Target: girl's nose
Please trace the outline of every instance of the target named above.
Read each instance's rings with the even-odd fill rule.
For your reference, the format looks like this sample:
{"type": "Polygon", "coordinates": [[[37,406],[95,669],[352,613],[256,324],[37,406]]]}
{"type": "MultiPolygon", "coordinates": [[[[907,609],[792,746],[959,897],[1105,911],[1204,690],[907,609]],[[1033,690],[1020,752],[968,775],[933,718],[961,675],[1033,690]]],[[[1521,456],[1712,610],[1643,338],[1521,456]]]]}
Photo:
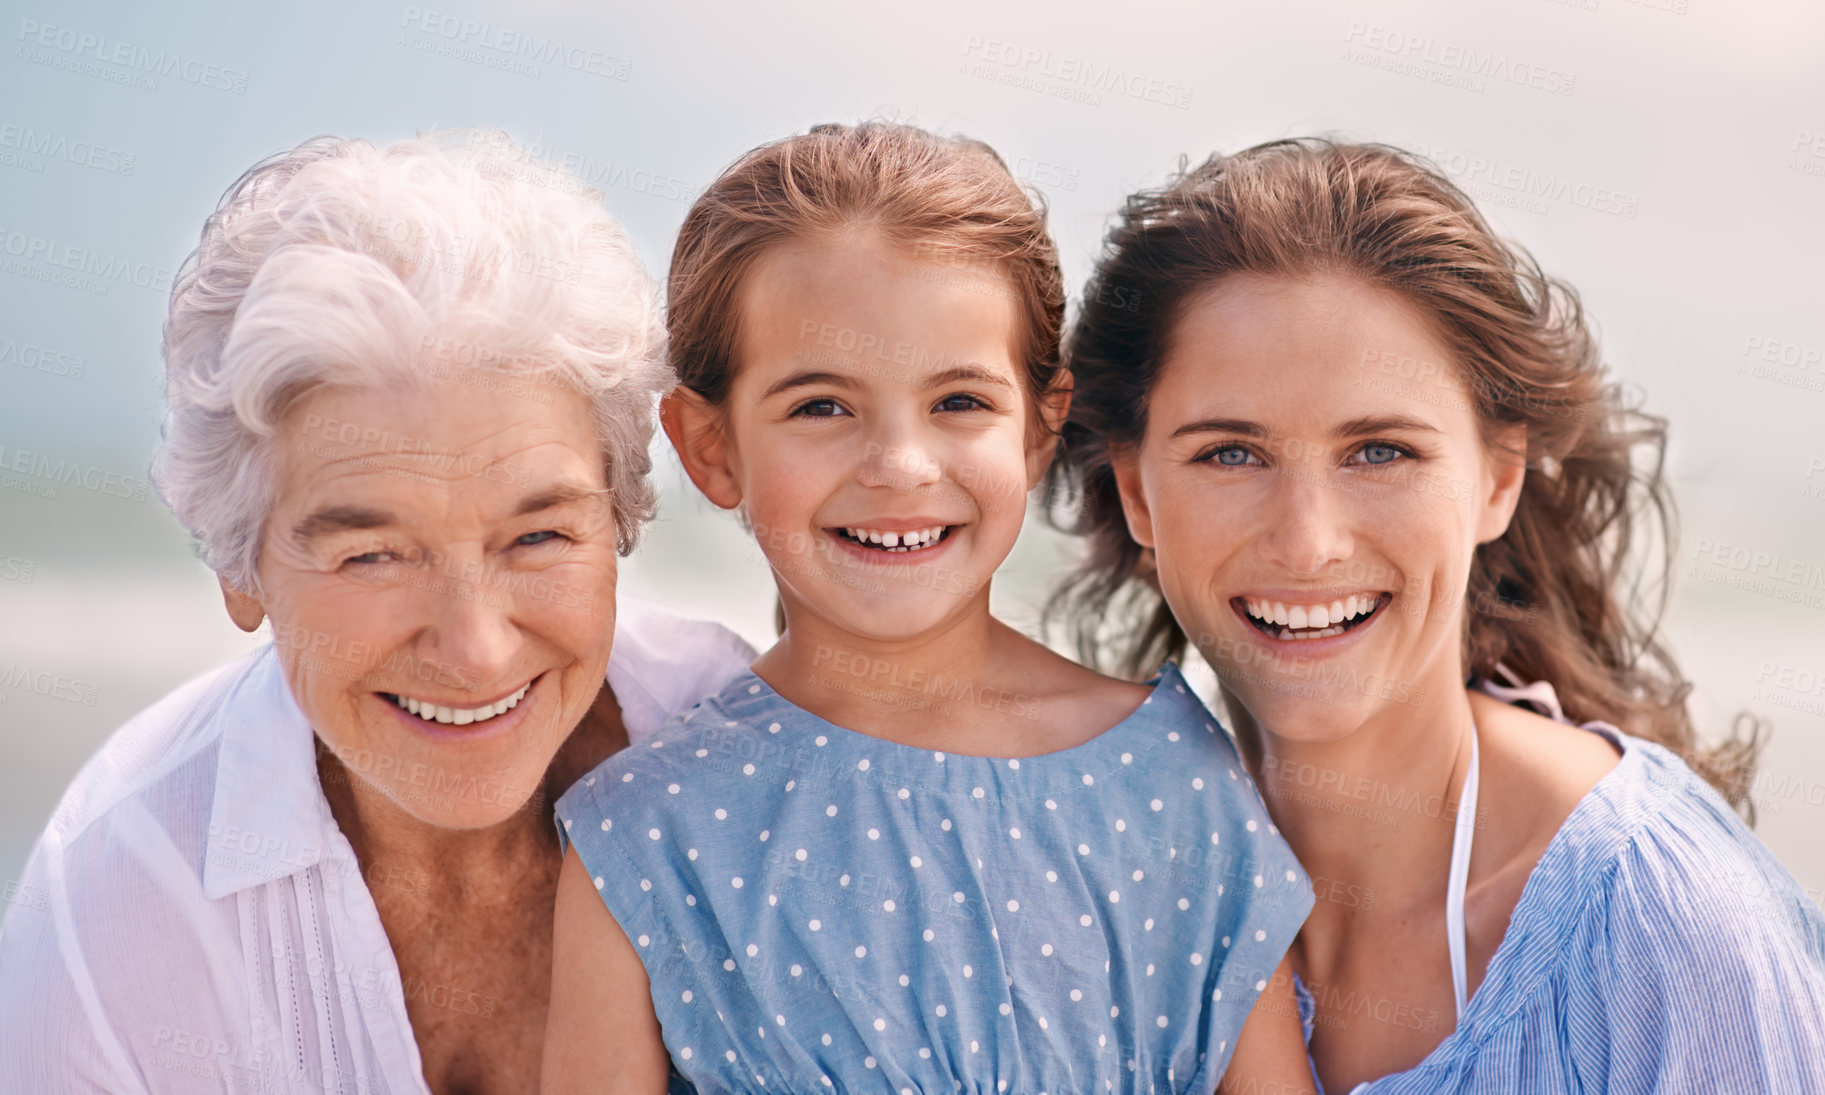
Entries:
{"type": "Polygon", "coordinates": [[[865,445],[859,475],[864,485],[908,490],[937,483],[943,480],[944,466],[929,446],[921,445],[914,439],[903,434],[884,440],[870,440],[865,445]]]}

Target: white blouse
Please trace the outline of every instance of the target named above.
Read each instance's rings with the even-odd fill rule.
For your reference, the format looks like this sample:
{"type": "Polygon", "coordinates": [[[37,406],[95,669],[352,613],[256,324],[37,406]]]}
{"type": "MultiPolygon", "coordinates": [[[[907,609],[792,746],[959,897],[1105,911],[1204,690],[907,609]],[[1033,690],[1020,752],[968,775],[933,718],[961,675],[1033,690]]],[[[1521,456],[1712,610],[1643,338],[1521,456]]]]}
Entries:
{"type": "MultiPolygon", "coordinates": [[[[305,1092],[429,1094],[406,1008],[406,990],[363,872],[333,818],[319,783],[313,730],[292,698],[270,645],[187,683],[125,724],[82,769],[50,819],[13,894],[0,941],[0,1092],[305,1092]]],[[[649,602],[620,597],[607,676],[631,738],[639,740],[746,669],[756,653],[721,625],[686,619],[649,602]]],[[[491,1003],[438,986],[414,985],[412,991],[450,996],[443,1006],[476,1013],[491,1003]]]]}

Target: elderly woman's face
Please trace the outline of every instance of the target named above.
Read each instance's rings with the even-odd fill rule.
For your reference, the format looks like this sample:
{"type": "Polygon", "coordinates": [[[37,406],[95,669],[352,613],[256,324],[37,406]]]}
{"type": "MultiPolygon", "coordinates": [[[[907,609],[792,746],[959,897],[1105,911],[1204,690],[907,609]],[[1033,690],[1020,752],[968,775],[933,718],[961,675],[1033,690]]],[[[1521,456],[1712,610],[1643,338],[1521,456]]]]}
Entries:
{"type": "Polygon", "coordinates": [[[1149,398],[1146,431],[1138,451],[1116,461],[1131,531],[1155,551],[1160,585],[1177,618],[1235,699],[1263,726],[1283,737],[1325,741],[1346,735],[1379,710],[1410,711],[1430,693],[1462,687],[1461,641],[1468,576],[1476,546],[1504,532],[1522,483],[1519,464],[1486,448],[1468,388],[1421,312],[1393,292],[1340,276],[1292,280],[1233,274],[1186,302],[1149,398]]]}
{"type": "Polygon", "coordinates": [[[603,681],[613,635],[617,536],[590,407],[585,397],[564,386],[524,383],[537,398],[513,398],[465,384],[434,382],[401,391],[323,389],[300,399],[290,411],[277,441],[281,463],[277,495],[267,522],[259,565],[266,612],[294,695],[322,741],[358,779],[422,821],[449,828],[480,828],[504,819],[529,800],[561,744],[588,710],[603,681]]]}

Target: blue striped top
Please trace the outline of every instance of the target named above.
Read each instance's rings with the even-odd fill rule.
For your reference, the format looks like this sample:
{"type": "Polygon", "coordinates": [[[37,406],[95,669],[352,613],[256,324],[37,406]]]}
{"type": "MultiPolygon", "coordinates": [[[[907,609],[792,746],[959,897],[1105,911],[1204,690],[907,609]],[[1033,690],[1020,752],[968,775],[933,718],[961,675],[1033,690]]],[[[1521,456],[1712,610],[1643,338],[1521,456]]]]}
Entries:
{"type": "MultiPolygon", "coordinates": [[[[1624,755],[1571,812],[1530,875],[1502,940],[1456,1029],[1414,1068],[1358,1086],[1350,1095],[1523,1095],[1582,1091],[1644,1093],[1825,1093],[1825,918],[1792,877],[1714,790],[1669,749],[1594,722],[1585,727],[1619,744],[1624,755]]],[[[1315,1008],[1311,994],[1294,982],[1309,1042],[1315,1008]]]]}

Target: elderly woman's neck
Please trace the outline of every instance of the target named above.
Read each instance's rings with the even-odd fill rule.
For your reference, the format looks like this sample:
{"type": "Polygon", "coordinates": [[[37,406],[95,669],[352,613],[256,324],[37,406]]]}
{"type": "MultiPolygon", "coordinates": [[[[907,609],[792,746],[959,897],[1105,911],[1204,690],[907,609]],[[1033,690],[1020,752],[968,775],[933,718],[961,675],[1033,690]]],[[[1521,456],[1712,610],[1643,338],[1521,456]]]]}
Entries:
{"type": "Polygon", "coordinates": [[[494,824],[476,828],[458,828],[423,820],[403,808],[358,774],[349,771],[328,749],[318,749],[319,778],[334,818],[353,849],[366,877],[436,879],[453,882],[514,877],[515,871],[501,872],[502,865],[525,864],[527,855],[560,858],[551,809],[558,796],[609,755],[626,746],[628,738],[613,691],[604,686],[590,710],[554,756],[540,784],[521,807],[494,824]]]}

